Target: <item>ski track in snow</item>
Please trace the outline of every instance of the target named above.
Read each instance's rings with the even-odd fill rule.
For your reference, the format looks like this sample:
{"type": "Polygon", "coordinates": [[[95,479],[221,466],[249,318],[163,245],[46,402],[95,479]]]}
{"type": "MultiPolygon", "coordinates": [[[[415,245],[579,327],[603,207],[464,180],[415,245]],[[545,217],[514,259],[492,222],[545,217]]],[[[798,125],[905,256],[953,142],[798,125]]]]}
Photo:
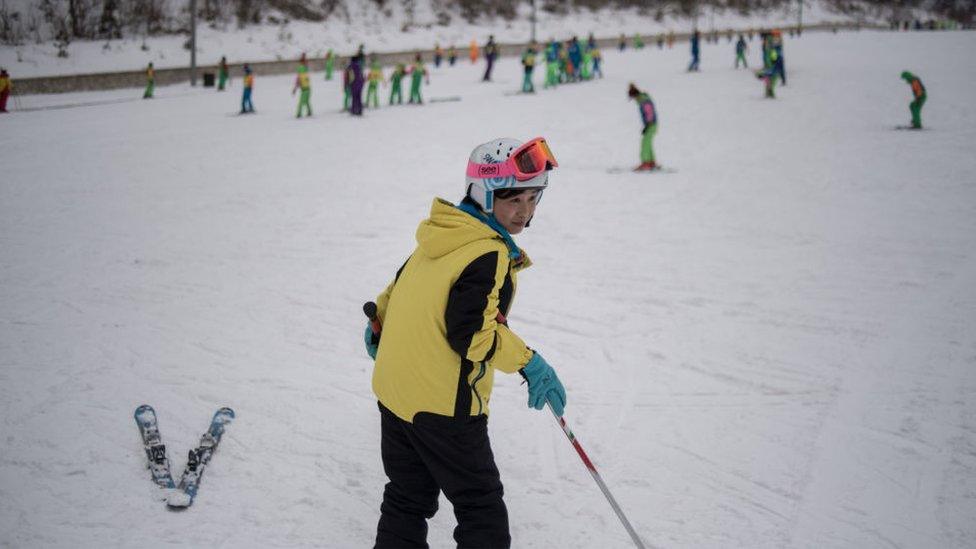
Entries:
{"type": "MultiPolygon", "coordinates": [[[[536,264],[523,274],[510,322],[559,372],[568,390],[567,421],[648,546],[693,548],[972,547],[976,542],[976,259],[976,131],[974,34],[861,32],[786,39],[787,85],[769,102],[751,72],[732,70],[732,45],[703,45],[702,73],[686,75],[687,49],[605,52],[605,79],[525,96],[505,96],[521,73],[515,59],[501,60],[494,84],[480,84],[481,65],[434,69],[424,97],[461,96],[457,102],[379,109],[358,120],[339,114],[340,85],[313,79],[313,119],[295,121],[290,76],[257,79],[254,117],[236,117],[238,81],[225,93],[179,86],[158,88],[159,99],[5,115],[0,143],[0,416],[0,547],[86,547],[119,546],[361,547],[372,543],[385,478],[379,456],[379,421],[362,344],[362,303],[379,293],[414,247],[413,234],[434,196],[459,199],[464,161],[473,145],[497,135],[547,136],[561,162],[530,229],[517,238],[536,264]],[[217,407],[229,405],[238,413],[206,470],[192,510],[169,514],[150,481],[132,412],[141,403],[153,404],[177,475],[217,407]],[[656,154],[678,172],[659,177],[604,172],[637,162],[639,122],[625,91],[630,80],[650,91],[661,114],[656,154]],[[897,77],[906,68],[920,75],[931,94],[922,115],[929,132],[893,132],[908,119],[909,88],[897,77]]],[[[492,401],[491,433],[517,547],[629,547],[628,536],[549,414],[528,410],[519,377],[498,375],[492,401]]],[[[429,533],[432,547],[452,546],[453,514],[444,498],[429,533]]],[[[57,95],[56,102],[105,102],[141,91],[57,95]]],[[[22,97],[25,107],[52,105],[52,96],[22,97]]]]}

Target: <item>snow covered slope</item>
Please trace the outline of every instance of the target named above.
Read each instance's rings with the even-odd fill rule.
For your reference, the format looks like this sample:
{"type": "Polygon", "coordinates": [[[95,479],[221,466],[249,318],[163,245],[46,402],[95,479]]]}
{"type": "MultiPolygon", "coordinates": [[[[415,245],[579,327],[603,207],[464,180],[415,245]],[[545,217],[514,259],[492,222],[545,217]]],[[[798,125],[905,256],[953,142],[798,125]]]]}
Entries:
{"type": "MultiPolygon", "coordinates": [[[[303,52],[320,59],[330,48],[340,55],[351,55],[361,42],[369,52],[395,52],[415,49],[432,50],[437,42],[446,49],[454,44],[465,56],[467,46],[473,38],[483,45],[492,33],[500,43],[522,43],[531,39],[530,8],[524,3],[519,18],[509,21],[499,18],[468,23],[456,12],[447,26],[440,25],[430,1],[420,0],[413,3],[412,14],[399,2],[388,2],[383,11],[366,2],[352,2],[348,18],[334,16],[323,22],[294,21],[278,24],[269,23],[238,29],[233,25],[211,27],[203,23],[198,24],[198,64],[215,66],[223,55],[232,63],[297,59],[303,52]]],[[[29,40],[20,45],[0,48],[0,66],[6,67],[15,78],[141,70],[151,61],[158,68],[187,67],[190,61],[186,35],[144,37],[130,34],[123,40],[75,40],[68,48],[69,58],[58,57],[53,42],[36,43],[29,40]]],[[[554,38],[565,40],[575,34],[584,37],[593,32],[599,37],[613,37],[621,33],[690,32],[695,24],[691,18],[665,16],[658,22],[651,13],[642,14],[635,10],[582,10],[561,15],[538,10],[537,36],[539,40],[554,38]]],[[[772,25],[795,25],[798,19],[795,6],[791,3],[783,8],[745,17],[732,12],[704,12],[698,23],[701,30],[757,28],[772,25]]],[[[850,22],[853,18],[828,11],[820,3],[806,0],[803,23],[850,22]]],[[[19,5],[8,2],[8,9],[26,12],[25,0],[19,5]]],[[[186,3],[178,2],[172,9],[182,10],[186,3]]],[[[279,21],[288,20],[280,14],[270,13],[279,21]]]]}
{"type": "MultiPolygon", "coordinates": [[[[523,96],[506,96],[522,77],[514,59],[500,62],[494,84],[480,84],[480,65],[433,70],[426,98],[460,96],[462,101],[379,109],[358,120],[339,113],[340,85],[313,75],[312,119],[295,120],[290,77],[262,78],[255,85],[256,116],[238,117],[239,79],[224,93],[180,86],[160,88],[155,99],[2,115],[0,194],[0,547],[369,547],[385,480],[379,457],[379,417],[370,388],[371,365],[362,348],[362,302],[378,294],[413,248],[413,232],[435,196],[460,199],[465,161],[472,146],[494,136],[547,136],[561,164],[529,230],[517,239],[536,262],[523,276],[509,323],[558,370],[568,390],[567,419],[648,545],[685,548],[974,547],[976,541],[976,181],[975,34],[810,34],[786,43],[788,85],[770,102],[751,73],[734,70],[731,46],[704,45],[701,74],[686,74],[687,50],[606,51],[606,79],[523,96]],[[209,466],[192,510],[171,514],[154,496],[132,413],[142,402],[154,405],[177,472],[217,406],[230,405],[238,413],[209,466]],[[658,157],[677,174],[607,175],[607,169],[637,164],[638,111],[625,95],[630,80],[651,91],[661,114],[658,157]],[[908,121],[909,90],[897,75],[906,68],[920,74],[930,93],[921,133],[893,130],[908,121]]],[[[629,547],[627,535],[550,416],[527,408],[518,377],[498,375],[489,430],[506,490],[515,547],[629,547]]],[[[23,98],[24,107],[137,98],[141,90],[23,98]]],[[[451,547],[451,506],[445,500],[430,529],[432,547],[451,547]]]]}

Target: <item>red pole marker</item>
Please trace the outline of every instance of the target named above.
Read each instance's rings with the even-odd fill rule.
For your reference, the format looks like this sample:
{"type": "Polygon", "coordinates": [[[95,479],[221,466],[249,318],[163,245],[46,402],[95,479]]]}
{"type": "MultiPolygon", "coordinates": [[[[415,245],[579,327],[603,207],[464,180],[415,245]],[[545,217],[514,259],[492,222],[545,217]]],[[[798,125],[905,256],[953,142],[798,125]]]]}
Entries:
{"type": "Polygon", "coordinates": [[[563,417],[556,415],[550,404],[549,408],[558,423],[590,473],[607,499],[633,541],[638,549],[645,549],[644,544],[624,514],[622,510],[610,492],[607,486],[569,427],[563,417]]]}
{"type": "MultiPolygon", "coordinates": [[[[548,407],[579,456],[605,496],[618,517],[638,549],[645,549],[645,546],[618,504],[592,462],[587,455],[562,416],[557,415],[551,405],[547,400],[548,407]]],[[[498,310],[496,317],[496,322],[507,326],[507,318],[498,310]]]]}

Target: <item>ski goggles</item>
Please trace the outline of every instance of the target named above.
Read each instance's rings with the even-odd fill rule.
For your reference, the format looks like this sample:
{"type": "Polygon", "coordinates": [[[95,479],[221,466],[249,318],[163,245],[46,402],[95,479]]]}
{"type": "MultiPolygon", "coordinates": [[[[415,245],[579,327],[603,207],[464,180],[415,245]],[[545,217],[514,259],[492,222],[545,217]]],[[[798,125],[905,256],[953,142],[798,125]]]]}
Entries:
{"type": "Polygon", "coordinates": [[[492,164],[480,164],[469,161],[466,172],[468,177],[479,178],[496,178],[514,176],[517,181],[527,181],[559,165],[544,138],[538,137],[525,143],[513,151],[505,162],[492,164]]]}

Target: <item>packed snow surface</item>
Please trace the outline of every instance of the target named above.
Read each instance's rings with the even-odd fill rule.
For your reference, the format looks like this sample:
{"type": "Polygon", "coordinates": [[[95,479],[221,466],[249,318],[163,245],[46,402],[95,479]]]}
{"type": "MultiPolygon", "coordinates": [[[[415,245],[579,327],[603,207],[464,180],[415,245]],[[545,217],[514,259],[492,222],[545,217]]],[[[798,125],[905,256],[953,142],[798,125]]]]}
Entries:
{"type": "MultiPolygon", "coordinates": [[[[514,58],[498,63],[493,83],[480,83],[482,64],[434,68],[424,97],[461,99],[370,111],[359,119],[340,113],[340,83],[313,74],[313,118],[296,120],[291,76],[257,79],[254,116],[238,116],[240,77],[224,92],[180,86],[158,88],[156,100],[141,101],[139,89],[21,98],[22,108],[90,104],[2,115],[0,203],[0,547],[367,547],[373,538],[385,478],[379,456],[379,416],[370,387],[371,363],[363,349],[363,303],[380,292],[414,248],[413,232],[436,195],[457,201],[470,148],[495,136],[547,137],[560,162],[531,227],[516,238],[536,263],[523,274],[509,324],[556,368],[568,391],[566,419],[648,546],[690,548],[960,548],[976,546],[976,112],[976,33],[904,33],[808,34],[786,42],[787,85],[768,101],[752,72],[734,69],[732,44],[703,45],[702,73],[687,74],[688,48],[605,51],[605,79],[515,96],[522,74],[514,58]],[[143,402],[154,405],[176,475],[218,406],[231,406],[238,414],[208,466],[192,509],[169,513],[151,481],[132,411],[143,402]],[[660,112],[657,158],[675,174],[607,173],[638,164],[640,122],[625,90],[631,80],[651,92],[660,112]],[[905,69],[918,73],[928,89],[923,131],[896,131],[909,120],[910,89],[898,76],[905,69]]],[[[519,376],[497,376],[489,431],[505,487],[514,547],[629,548],[629,538],[550,414],[528,409],[519,376]]],[[[453,546],[451,505],[444,500],[429,533],[432,547],[453,546]]],[[[758,41],[751,43],[750,63],[758,60],[758,41]]]]}

